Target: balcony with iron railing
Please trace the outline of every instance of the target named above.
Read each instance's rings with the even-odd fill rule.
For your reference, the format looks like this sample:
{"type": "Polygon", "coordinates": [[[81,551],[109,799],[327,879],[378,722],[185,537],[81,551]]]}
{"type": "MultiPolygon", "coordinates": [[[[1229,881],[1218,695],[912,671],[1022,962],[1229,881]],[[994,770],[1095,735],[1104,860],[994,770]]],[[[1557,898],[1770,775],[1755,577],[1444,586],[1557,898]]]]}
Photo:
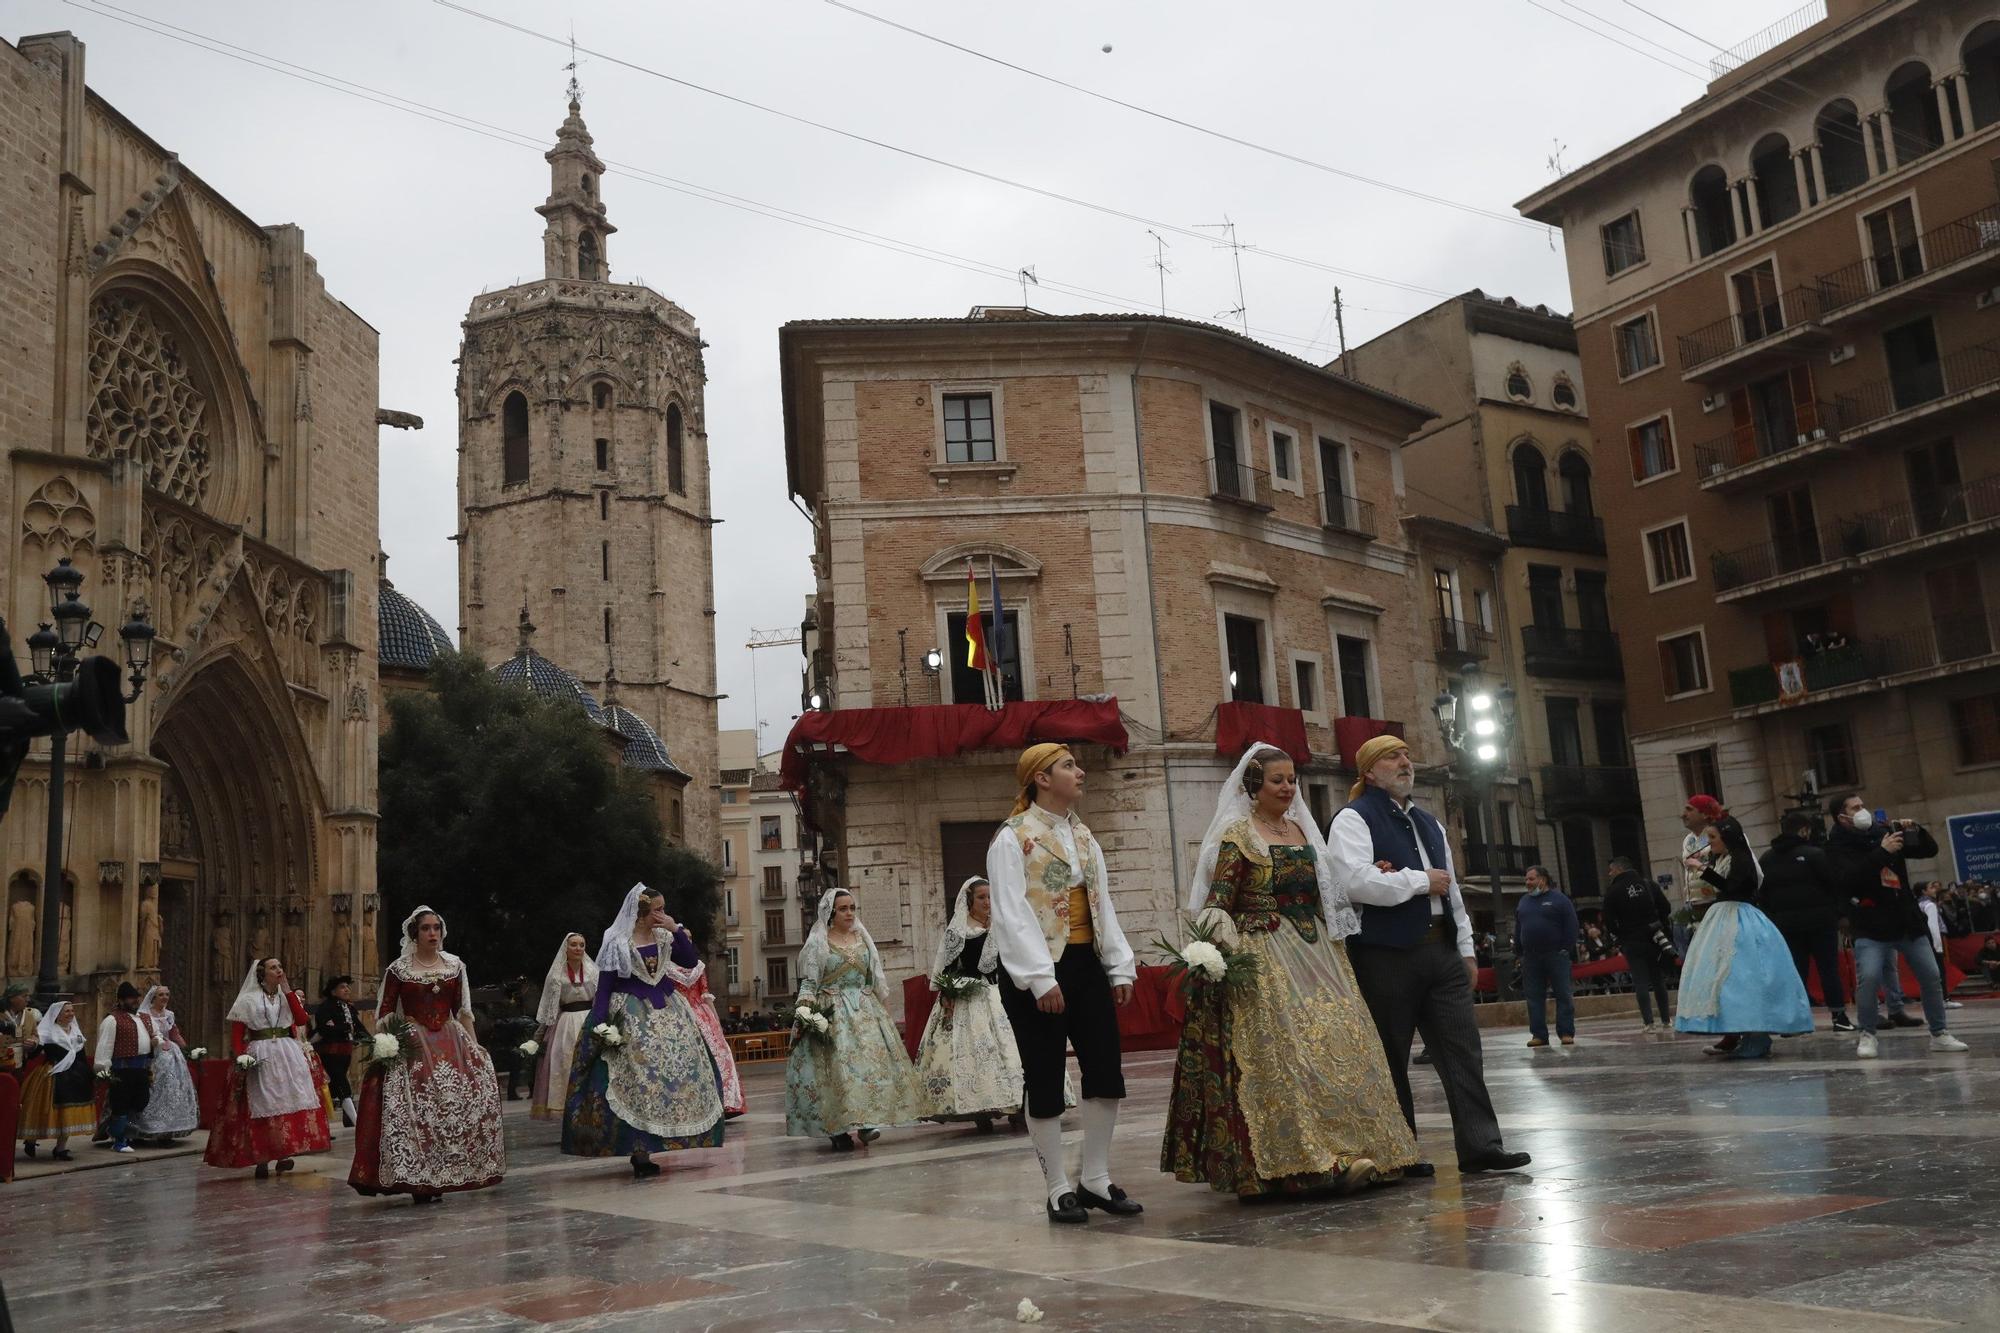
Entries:
{"type": "Polygon", "coordinates": [[[1921,626],[1895,634],[1836,641],[1836,646],[1799,654],[1801,698],[1782,699],[1779,670],[1787,664],[1766,662],[1740,668],[1728,673],[1732,706],[1741,717],[1775,709],[1787,703],[1831,701],[1938,678],[1985,670],[2000,664],[2000,632],[1989,613],[1938,617],[1921,626]]]}
{"type": "Polygon", "coordinates": [[[1931,551],[1941,546],[1965,542],[2000,530],[2000,473],[1955,486],[1940,488],[1917,501],[1886,506],[1876,510],[1842,517],[1838,525],[1844,552],[1858,556],[1865,567],[1931,551]]]}
{"type": "Polygon", "coordinates": [[[1706,490],[1725,492],[1768,479],[1773,473],[1788,472],[1816,456],[1845,447],[1837,426],[1841,415],[1838,403],[1816,399],[1803,414],[1795,404],[1791,421],[1762,431],[1753,424],[1738,425],[1723,435],[1695,444],[1692,449],[1699,484],[1706,490]]]}
{"type": "Polygon", "coordinates": [[[1799,586],[1853,567],[1858,553],[1844,550],[1837,527],[1793,533],[1780,539],[1711,554],[1711,575],[1718,601],[1732,601],[1799,586]]]}
{"type": "Polygon", "coordinates": [[[1863,385],[1836,398],[1836,427],[1848,444],[1875,443],[1894,438],[1909,430],[1934,426],[1945,416],[1965,406],[1990,398],[2000,387],[2000,345],[1976,344],[1942,355],[1939,359],[1863,385]]]}
{"type": "Polygon", "coordinates": [[[2000,271],[2000,204],[1991,204],[1920,234],[1912,240],[1820,276],[1816,281],[1822,293],[1822,322],[1829,325],[1866,316],[1880,316],[1926,303],[1944,291],[1991,287],[2000,271]]]}
{"type": "Polygon", "coordinates": [[[1555,819],[1571,813],[1598,813],[1611,814],[1633,812],[1639,808],[1639,787],[1636,769],[1628,766],[1544,765],[1540,768],[1540,801],[1543,813],[1555,819]]]}
{"type": "Polygon", "coordinates": [[[1244,462],[1211,455],[1206,459],[1210,499],[1240,505],[1260,511],[1269,511],[1275,507],[1269,473],[1244,462]]]}
{"type": "Polygon", "coordinates": [[[1477,837],[1467,837],[1465,845],[1465,877],[1487,877],[1493,873],[1492,868],[1496,863],[1503,877],[1519,878],[1525,875],[1526,869],[1540,862],[1540,849],[1537,845],[1492,844],[1489,859],[1489,845],[1477,837]]]}
{"type": "Polygon", "coordinates": [[[1455,669],[1473,662],[1486,659],[1490,654],[1493,637],[1492,633],[1476,623],[1439,616],[1434,622],[1437,661],[1455,669]]]}
{"type": "Polygon", "coordinates": [[[1823,344],[1831,337],[1819,323],[1821,294],[1815,286],[1798,286],[1677,338],[1684,380],[1706,380],[1723,376],[1743,377],[1764,366],[1795,356],[1801,348],[1823,344]]]}
{"type": "Polygon", "coordinates": [[[1379,536],[1376,520],[1376,505],[1338,492],[1323,493],[1318,497],[1323,529],[1330,532],[1372,540],[1379,536]]]}
{"type": "Polygon", "coordinates": [[[1606,554],[1603,520],[1591,514],[1508,504],[1506,511],[1509,538],[1516,546],[1599,555],[1606,554]]]}
{"type": "Polygon", "coordinates": [[[1533,676],[1580,680],[1618,680],[1624,675],[1618,635],[1612,630],[1531,624],[1522,627],[1524,671],[1533,676]]]}

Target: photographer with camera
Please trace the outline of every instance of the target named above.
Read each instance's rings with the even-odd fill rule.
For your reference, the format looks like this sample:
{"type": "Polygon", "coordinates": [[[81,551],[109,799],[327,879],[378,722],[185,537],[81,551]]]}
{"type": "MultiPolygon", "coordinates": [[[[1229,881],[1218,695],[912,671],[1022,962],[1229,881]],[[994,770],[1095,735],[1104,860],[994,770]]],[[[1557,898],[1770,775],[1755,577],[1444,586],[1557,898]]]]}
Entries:
{"type": "Polygon", "coordinates": [[[1965,1052],[1968,1046],[1948,1032],[1941,980],[1929,946],[1928,932],[1908,870],[1907,860],[1935,858],[1939,849],[1934,837],[1911,820],[1878,820],[1858,794],[1832,798],[1828,808],[1834,822],[1828,838],[1827,855],[1846,906],[1854,935],[1857,1005],[1861,1031],[1856,1057],[1871,1060],[1879,1055],[1877,990],[1900,957],[1919,981],[1933,1053],[1965,1052]]]}
{"type": "Polygon", "coordinates": [[[1813,816],[1795,810],[1784,817],[1780,833],[1760,862],[1765,876],[1758,903],[1778,928],[1790,950],[1802,984],[1807,981],[1809,968],[1817,965],[1824,1000],[1835,1031],[1852,1032],[1856,1027],[1847,1014],[1839,963],[1838,923],[1845,905],[1840,883],[1825,849],[1811,843],[1813,816]]]}
{"type": "Polygon", "coordinates": [[[1670,904],[1658,885],[1643,877],[1628,858],[1613,858],[1608,865],[1609,884],[1603,893],[1603,921],[1625,957],[1632,979],[1646,1035],[1672,1034],[1666,973],[1673,959],[1670,904]],[[1659,1017],[1656,1025],[1653,1002],[1657,997],[1659,1017]]]}

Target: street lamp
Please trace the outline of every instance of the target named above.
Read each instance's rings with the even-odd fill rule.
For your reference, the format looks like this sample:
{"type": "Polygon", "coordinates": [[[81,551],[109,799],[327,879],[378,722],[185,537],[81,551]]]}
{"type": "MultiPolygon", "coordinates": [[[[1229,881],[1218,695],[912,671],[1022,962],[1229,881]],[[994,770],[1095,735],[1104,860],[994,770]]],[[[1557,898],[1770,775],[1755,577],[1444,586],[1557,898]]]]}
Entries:
{"type": "Polygon", "coordinates": [[[1494,918],[1494,964],[1498,994],[1505,999],[1512,985],[1507,964],[1512,951],[1502,920],[1503,901],[1500,858],[1496,839],[1499,831],[1498,793],[1515,725],[1515,694],[1504,682],[1495,689],[1479,676],[1476,667],[1468,667],[1457,683],[1457,689],[1440,691],[1432,706],[1445,744],[1454,752],[1453,772],[1481,807],[1484,840],[1494,918]]]}
{"type": "Polygon", "coordinates": [[[50,600],[50,618],[27,640],[34,675],[21,682],[17,708],[1,715],[0,738],[24,744],[26,738],[45,734],[51,740],[37,1004],[45,1010],[58,999],[58,963],[63,875],[63,827],[68,733],[80,730],[105,744],[127,744],[123,709],[143,692],[157,630],[138,607],[119,631],[131,685],[129,694],[120,690],[118,664],[108,657],[84,654],[96,647],[104,631],[80,596],[85,575],[65,556],[44,577],[50,600]]]}

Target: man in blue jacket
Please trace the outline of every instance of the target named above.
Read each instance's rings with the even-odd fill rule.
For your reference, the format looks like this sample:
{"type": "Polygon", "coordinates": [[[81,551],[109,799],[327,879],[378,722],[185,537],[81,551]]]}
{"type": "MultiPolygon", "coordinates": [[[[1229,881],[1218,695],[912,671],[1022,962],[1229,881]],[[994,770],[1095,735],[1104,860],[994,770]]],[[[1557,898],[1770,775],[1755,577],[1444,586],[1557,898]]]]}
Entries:
{"type": "Polygon", "coordinates": [[[1572,900],[1553,886],[1545,866],[1530,866],[1524,875],[1528,890],[1517,906],[1516,943],[1522,970],[1522,983],[1531,1035],[1528,1047],[1541,1048],[1549,1045],[1545,1000],[1552,989],[1555,997],[1557,1032],[1563,1046],[1575,1045],[1575,1023],[1571,969],[1572,953],[1579,938],[1579,923],[1572,900]]]}

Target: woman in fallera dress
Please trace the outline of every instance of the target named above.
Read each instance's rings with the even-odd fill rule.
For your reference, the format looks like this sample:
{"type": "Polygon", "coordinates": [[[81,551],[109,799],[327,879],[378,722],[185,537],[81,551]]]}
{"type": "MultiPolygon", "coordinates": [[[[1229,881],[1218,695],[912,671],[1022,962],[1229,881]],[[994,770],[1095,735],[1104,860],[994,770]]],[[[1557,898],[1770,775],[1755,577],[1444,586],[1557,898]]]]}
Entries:
{"type": "Polygon", "coordinates": [[[856,899],[849,890],[836,889],[822,896],[817,921],[799,958],[799,1006],[829,1005],[826,1035],[796,1031],[787,1064],[787,1135],[827,1136],[834,1151],[851,1151],[856,1134],[865,1145],[879,1136],[879,1127],[912,1123],[926,1114],[915,1071],[886,1008],[886,980],[872,936],[859,921],[856,899]]]}
{"type": "Polygon", "coordinates": [[[199,1106],[186,1055],[186,1041],[171,1007],[172,994],[167,986],[156,985],[148,989],[141,1002],[141,1011],[149,1015],[158,1040],[155,1049],[149,1098],[144,1110],[133,1116],[129,1127],[132,1138],[168,1140],[184,1137],[199,1126],[199,1106]]]}
{"type": "Polygon", "coordinates": [[[1178,1179],[1235,1192],[1241,1199],[1315,1192],[1345,1193],[1387,1178],[1419,1160],[1414,1137],[1402,1116],[1379,1037],[1349,965],[1344,939],[1360,929],[1352,905],[1335,883],[1325,842],[1299,792],[1293,761],[1275,746],[1253,745],[1225,784],[1204,842],[1188,907],[1224,954],[1243,952],[1256,961],[1251,979],[1241,984],[1197,983],[1189,1002],[1174,1074],[1162,1153],[1162,1169],[1178,1179]]]}
{"type": "Polygon", "coordinates": [[[1705,864],[1690,856],[1687,866],[1716,889],[1716,901],[1702,917],[1687,952],[1681,978],[1674,1026],[1677,1031],[1740,1036],[1727,1059],[1766,1058],[1772,1051],[1772,1033],[1799,1034],[1812,1031],[1811,1003],[1785,940],[1775,923],[1754,904],[1761,882],[1755,856],[1738,821],[1727,815],[1701,830],[1709,851],[1705,864]]]}
{"type": "Polygon", "coordinates": [[[474,1190],[497,1184],[506,1172],[498,1086],[490,1056],[475,1038],[468,972],[459,958],[441,949],[447,932],[442,916],[422,905],[403,921],[401,955],[386,970],[378,995],[376,1035],[384,1034],[397,1014],[409,1020],[417,1049],[388,1062],[368,1059],[360,1092],[350,1186],[363,1195],[407,1193],[416,1204],[437,1203],[444,1193],[474,1190]]]}
{"type": "Polygon", "coordinates": [[[74,1159],[65,1142],[74,1134],[89,1140],[96,1120],[94,1068],[86,1052],[87,1038],[68,1000],[54,1002],[40,1020],[37,1031],[42,1062],[29,1076],[23,1089],[19,1110],[18,1135],[32,1146],[37,1138],[54,1139],[53,1160],[66,1162],[74,1159]]]}
{"type": "Polygon", "coordinates": [[[1023,1096],[1023,1068],[998,987],[1000,972],[997,937],[991,931],[991,889],[985,877],[976,876],[964,881],[935,954],[930,975],[931,989],[939,991],[939,979],[949,972],[986,983],[978,991],[959,1000],[940,992],[928,1016],[916,1060],[918,1081],[924,1095],[926,1117],[941,1121],[974,1121],[982,1133],[991,1132],[995,1117],[1019,1114],[1023,1096]]]}
{"type": "Polygon", "coordinates": [[[223,1116],[212,1129],[203,1155],[205,1164],[220,1168],[255,1167],[259,1179],[269,1177],[273,1162],[280,1173],[292,1170],[295,1155],[326,1152],[331,1143],[322,1078],[299,1034],[311,1021],[301,998],[287,987],[283,963],[273,956],[253,962],[228,1013],[232,1062],[248,1056],[256,1063],[248,1068],[233,1062],[223,1116]]]}
{"type": "Polygon", "coordinates": [[[574,931],[567,935],[547,974],[536,1014],[541,1049],[534,1070],[530,1115],[537,1120],[561,1120],[567,1095],[569,1075],[576,1046],[595,997],[600,970],[588,953],[585,936],[574,931]]]}
{"type": "Polygon", "coordinates": [[[716,1065],[726,1117],[732,1118],[743,1115],[747,1109],[741,1078],[704,971],[687,990],[692,1009],[716,1065]]]}
{"type": "Polygon", "coordinates": [[[603,937],[598,956],[598,989],[572,1061],[561,1146],[564,1154],[589,1157],[628,1156],[636,1179],[660,1175],[654,1154],[722,1144],[724,1111],[718,1071],[687,992],[706,972],[690,934],[667,915],[661,893],[635,883],[603,937]],[[596,1030],[606,1022],[618,1028],[619,1042],[602,1041],[596,1030]]]}

